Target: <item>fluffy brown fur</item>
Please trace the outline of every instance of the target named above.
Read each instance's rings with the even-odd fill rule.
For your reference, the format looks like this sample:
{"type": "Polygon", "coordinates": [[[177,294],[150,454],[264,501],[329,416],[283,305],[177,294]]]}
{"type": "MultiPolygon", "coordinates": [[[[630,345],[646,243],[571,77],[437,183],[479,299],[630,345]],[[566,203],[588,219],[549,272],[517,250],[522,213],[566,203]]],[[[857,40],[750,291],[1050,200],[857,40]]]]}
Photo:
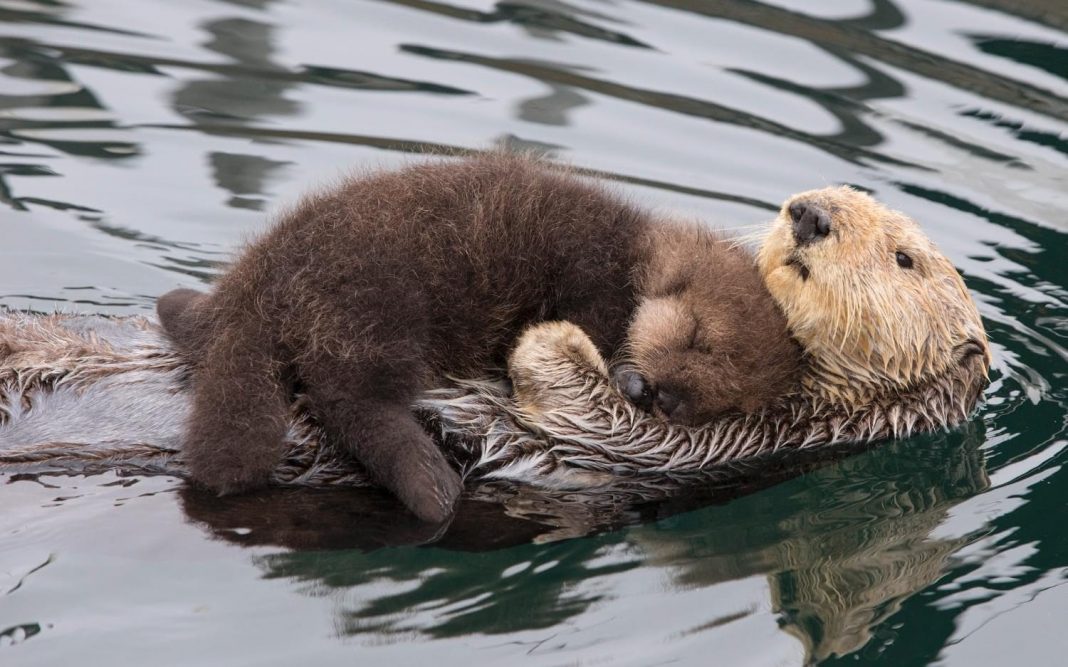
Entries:
{"type": "Polygon", "coordinates": [[[656,225],[647,231],[649,254],[640,286],[642,294],[628,330],[623,364],[632,364],[655,395],[654,409],[661,412],[670,407],[670,421],[691,426],[706,423],[716,416],[729,411],[755,412],[793,392],[801,353],[788,335],[782,312],[768,295],[752,256],[698,225],[675,222],[656,225]]]}
{"type": "Polygon", "coordinates": [[[379,482],[396,494],[419,517],[436,522],[447,518],[462,486],[459,478],[409,411],[419,391],[442,383],[445,375],[473,377],[502,368],[518,334],[532,322],[564,319],[579,325],[604,355],[618,354],[629,334],[629,355],[642,374],[630,384],[646,390],[663,413],[690,424],[729,410],[751,410],[791,393],[801,356],[750,257],[695,225],[660,222],[587,180],[523,157],[495,154],[456,162],[438,162],[348,180],[336,188],[307,198],[243,253],[209,296],[182,289],[161,297],[157,310],[168,333],[196,364],[194,404],[185,445],[193,478],[222,493],[264,485],[280,457],[290,396],[295,387],[303,391],[328,436],[345,445],[379,482]]]}

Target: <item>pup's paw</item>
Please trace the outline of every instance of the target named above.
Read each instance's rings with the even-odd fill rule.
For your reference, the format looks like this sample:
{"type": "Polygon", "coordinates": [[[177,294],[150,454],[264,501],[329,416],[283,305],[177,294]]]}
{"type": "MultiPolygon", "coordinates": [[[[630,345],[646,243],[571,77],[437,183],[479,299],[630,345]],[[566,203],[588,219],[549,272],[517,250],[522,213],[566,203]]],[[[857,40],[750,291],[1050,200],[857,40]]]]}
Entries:
{"type": "Polygon", "coordinates": [[[274,466],[274,460],[267,456],[261,456],[259,452],[243,451],[235,448],[222,448],[215,445],[213,441],[205,443],[196,442],[193,438],[188,438],[184,447],[191,480],[198,485],[215,492],[220,496],[236,494],[267,486],[274,466]]]}
{"type": "Polygon", "coordinates": [[[446,522],[452,517],[456,503],[463,490],[463,484],[459,475],[442,459],[439,464],[425,461],[418,465],[407,468],[406,474],[394,486],[392,490],[408,509],[421,520],[429,523],[440,524],[446,522]]]}
{"type": "Polygon", "coordinates": [[[267,486],[270,479],[270,470],[263,470],[256,466],[246,466],[240,467],[219,465],[217,462],[207,466],[191,466],[191,478],[193,482],[214,492],[221,496],[238,494],[267,486]]]}
{"type": "Polygon", "coordinates": [[[568,361],[587,367],[607,376],[607,366],[593,342],[578,326],[566,321],[538,323],[527,328],[521,335],[509,360],[510,370],[539,369],[547,363],[559,363],[568,361]]]}

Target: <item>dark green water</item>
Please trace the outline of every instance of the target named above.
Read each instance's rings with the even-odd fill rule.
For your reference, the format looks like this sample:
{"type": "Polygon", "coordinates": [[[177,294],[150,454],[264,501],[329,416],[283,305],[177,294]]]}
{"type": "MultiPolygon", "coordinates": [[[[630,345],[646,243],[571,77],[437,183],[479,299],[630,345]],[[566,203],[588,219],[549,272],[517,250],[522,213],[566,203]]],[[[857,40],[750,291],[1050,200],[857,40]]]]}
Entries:
{"type": "MultiPolygon", "coordinates": [[[[821,660],[829,664],[1059,665],[1068,660],[1068,453],[1068,9],[1062,0],[757,2],[596,0],[284,2],[280,1],[0,0],[0,305],[21,309],[140,314],[168,289],[208,282],[238,243],[301,191],[350,167],[390,166],[437,147],[528,146],[609,174],[648,205],[694,212],[721,228],[760,224],[792,192],[835,183],[855,183],[916,218],[961,269],[986,321],[996,357],[988,401],[959,432],[880,446],[770,487],[725,490],[685,506],[632,509],[622,527],[566,519],[566,497],[537,524],[484,502],[467,500],[451,530],[435,542],[380,495],[356,492],[273,494],[224,502],[196,495],[171,478],[0,478],[0,665],[278,664],[785,665],[821,660]]],[[[532,496],[526,516],[548,502],[532,496]]]]}

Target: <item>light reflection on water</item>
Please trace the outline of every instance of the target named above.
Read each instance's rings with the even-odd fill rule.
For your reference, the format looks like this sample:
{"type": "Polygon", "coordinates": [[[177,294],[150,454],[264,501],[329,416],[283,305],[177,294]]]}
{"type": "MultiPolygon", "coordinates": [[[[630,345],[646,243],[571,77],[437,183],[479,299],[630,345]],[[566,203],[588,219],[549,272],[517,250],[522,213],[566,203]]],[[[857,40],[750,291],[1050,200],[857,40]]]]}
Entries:
{"type": "Polygon", "coordinates": [[[1068,609],[1068,545],[1062,529],[1068,364],[1067,196],[1068,12],[1057,0],[900,2],[858,0],[816,10],[801,2],[606,1],[441,2],[406,0],[294,4],[264,0],[180,3],[112,1],[74,4],[27,0],[0,4],[0,306],[119,313],[144,312],[167,289],[210,282],[234,248],[296,194],[345,170],[401,164],[415,154],[506,145],[534,148],[598,172],[649,205],[691,211],[722,227],[750,231],[789,193],[832,183],[855,183],[918,219],[963,272],[986,320],[996,355],[988,405],[960,432],[882,446],[842,461],[821,463],[795,479],[746,480],[677,503],[596,513],[580,499],[485,488],[468,501],[443,537],[404,520],[386,497],[351,492],[279,493],[225,503],[190,492],[173,480],[114,477],[11,479],[0,490],[0,649],[19,664],[63,664],[87,655],[136,665],[168,645],[165,662],[348,662],[355,658],[400,664],[524,660],[538,665],[568,662],[773,664],[835,659],[890,664],[1044,664],[1066,647],[1056,622],[1068,609]]]}

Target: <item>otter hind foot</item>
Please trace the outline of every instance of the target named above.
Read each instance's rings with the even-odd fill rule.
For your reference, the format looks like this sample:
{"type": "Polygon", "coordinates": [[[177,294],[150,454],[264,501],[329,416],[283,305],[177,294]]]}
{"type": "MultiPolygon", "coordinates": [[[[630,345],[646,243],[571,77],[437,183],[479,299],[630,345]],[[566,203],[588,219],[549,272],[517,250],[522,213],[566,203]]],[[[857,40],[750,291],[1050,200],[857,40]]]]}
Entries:
{"type": "Polygon", "coordinates": [[[282,387],[271,381],[234,383],[214,377],[206,380],[202,372],[194,396],[194,407],[187,429],[183,447],[193,481],[221,495],[228,495],[256,489],[268,485],[272,472],[284,455],[284,440],[287,428],[288,396],[282,387]],[[220,417],[208,409],[224,403],[230,408],[220,417]]]}
{"type": "Polygon", "coordinates": [[[194,391],[186,428],[183,450],[193,481],[220,493],[235,493],[266,485],[274,469],[284,456],[291,394],[279,370],[283,355],[261,326],[251,323],[241,327],[220,328],[220,334],[204,344],[203,354],[198,354],[192,377],[194,391]]]}
{"type": "Polygon", "coordinates": [[[367,468],[370,475],[390,491],[417,517],[429,523],[443,523],[451,518],[456,503],[463,490],[462,480],[445,458],[440,448],[414,419],[409,409],[399,405],[374,405],[369,402],[357,407],[362,410],[361,421],[365,420],[363,426],[352,431],[355,438],[352,448],[357,459],[367,468]]]}
{"type": "Polygon", "coordinates": [[[452,517],[455,505],[463,490],[462,479],[449,463],[440,448],[414,417],[408,405],[410,401],[370,399],[346,395],[344,386],[339,394],[331,394],[328,386],[320,383],[309,385],[311,402],[324,429],[330,438],[346,447],[374,480],[395,496],[418,518],[429,523],[444,523],[452,517]]]}
{"type": "Polygon", "coordinates": [[[189,463],[192,480],[195,484],[213,491],[221,497],[243,493],[267,486],[276,463],[273,459],[258,458],[246,455],[228,456],[221,456],[216,452],[198,461],[196,457],[190,457],[189,463]]]}
{"type": "Polygon", "coordinates": [[[461,478],[444,459],[435,443],[430,441],[430,445],[439,456],[425,456],[420,453],[420,447],[411,447],[412,443],[408,443],[399,450],[395,469],[402,472],[389,487],[408,509],[420,519],[429,523],[444,523],[452,517],[455,506],[463,490],[463,484],[461,478]],[[405,456],[409,452],[414,456],[405,456]]]}
{"type": "Polygon", "coordinates": [[[248,428],[234,429],[211,423],[191,424],[184,447],[192,481],[223,496],[245,492],[266,486],[275,467],[281,459],[285,424],[282,420],[264,415],[261,422],[248,428]]]}

